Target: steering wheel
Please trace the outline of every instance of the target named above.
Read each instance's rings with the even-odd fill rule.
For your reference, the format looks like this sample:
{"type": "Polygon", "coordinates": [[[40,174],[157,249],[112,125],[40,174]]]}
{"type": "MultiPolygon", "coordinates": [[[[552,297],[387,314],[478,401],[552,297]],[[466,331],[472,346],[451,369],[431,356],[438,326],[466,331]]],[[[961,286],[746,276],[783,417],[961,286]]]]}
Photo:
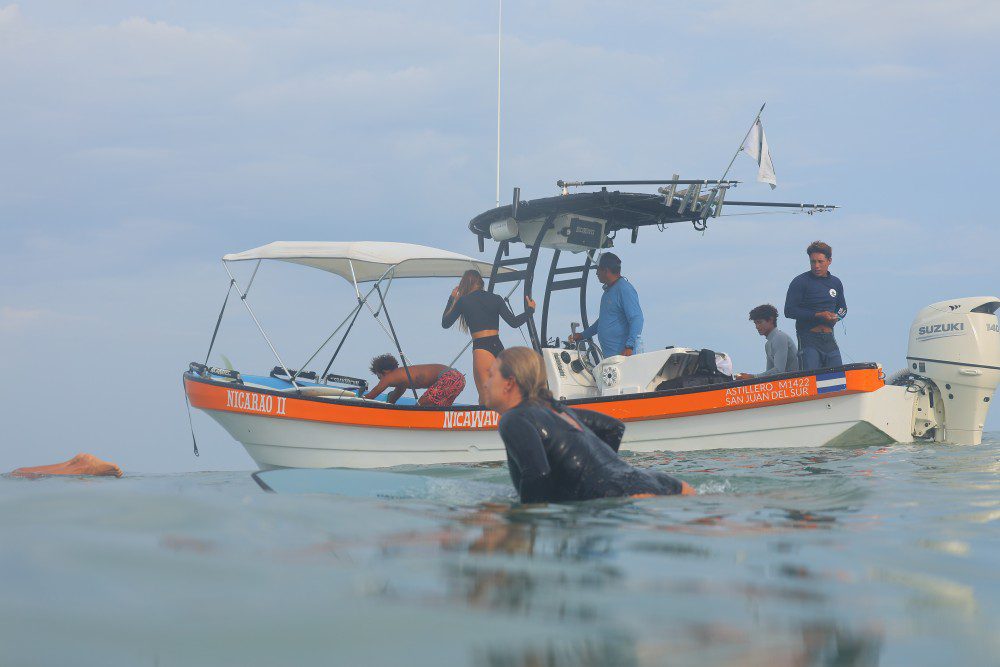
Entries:
{"type": "Polygon", "coordinates": [[[581,363],[590,362],[586,364],[592,367],[598,365],[603,357],[601,350],[592,339],[588,339],[575,342],[563,341],[563,346],[566,351],[571,352],[576,352],[581,363]]]}

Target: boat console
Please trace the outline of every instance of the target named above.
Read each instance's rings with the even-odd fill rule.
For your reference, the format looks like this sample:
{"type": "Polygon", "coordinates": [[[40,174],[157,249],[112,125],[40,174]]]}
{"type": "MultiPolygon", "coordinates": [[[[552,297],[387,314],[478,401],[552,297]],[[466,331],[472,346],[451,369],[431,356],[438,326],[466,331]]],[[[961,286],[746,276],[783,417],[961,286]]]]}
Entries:
{"type": "Polygon", "coordinates": [[[595,365],[591,363],[589,353],[583,348],[569,347],[565,349],[549,348],[541,349],[550,389],[557,398],[565,400],[644,393],[727,382],[732,381],[732,376],[719,370],[725,368],[731,371],[732,365],[728,355],[707,350],[675,347],[627,356],[617,355],[605,358],[595,365]],[[706,356],[712,358],[713,364],[706,363],[706,356]]]}

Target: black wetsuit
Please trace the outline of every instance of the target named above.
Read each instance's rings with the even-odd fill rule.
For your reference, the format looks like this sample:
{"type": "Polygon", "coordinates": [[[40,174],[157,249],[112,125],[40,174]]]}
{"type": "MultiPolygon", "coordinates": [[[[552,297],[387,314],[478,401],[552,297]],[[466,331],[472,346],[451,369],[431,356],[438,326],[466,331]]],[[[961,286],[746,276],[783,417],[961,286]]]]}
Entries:
{"type": "MultiPolygon", "coordinates": [[[[500,316],[509,325],[515,328],[519,327],[529,319],[533,311],[527,310],[519,316],[514,316],[510,308],[499,295],[483,290],[478,290],[469,293],[460,298],[453,308],[454,296],[449,298],[442,320],[442,328],[450,328],[460,316],[464,317],[470,333],[491,330],[498,330],[500,316]]],[[[473,339],[473,349],[483,349],[497,356],[504,348],[498,335],[473,339]]]]}
{"type": "Polygon", "coordinates": [[[511,479],[523,502],[564,502],[644,494],[669,495],[682,493],[682,483],[666,474],[638,469],[628,464],[616,454],[626,426],[617,419],[592,411],[567,409],[563,412],[583,428],[578,430],[547,406],[534,403],[523,403],[503,415],[499,423],[499,432],[505,444],[511,479]]]}

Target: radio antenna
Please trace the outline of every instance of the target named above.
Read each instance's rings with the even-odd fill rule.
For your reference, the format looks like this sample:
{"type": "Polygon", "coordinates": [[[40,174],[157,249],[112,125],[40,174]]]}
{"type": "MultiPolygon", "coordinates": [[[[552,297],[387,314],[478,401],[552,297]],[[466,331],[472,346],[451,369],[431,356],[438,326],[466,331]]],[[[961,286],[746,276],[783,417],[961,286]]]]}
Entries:
{"type": "Polygon", "coordinates": [[[502,32],[502,0],[498,0],[498,29],[497,84],[497,122],[496,169],[496,195],[495,206],[498,208],[500,204],[500,171],[501,157],[500,153],[501,149],[501,54],[502,32]]]}

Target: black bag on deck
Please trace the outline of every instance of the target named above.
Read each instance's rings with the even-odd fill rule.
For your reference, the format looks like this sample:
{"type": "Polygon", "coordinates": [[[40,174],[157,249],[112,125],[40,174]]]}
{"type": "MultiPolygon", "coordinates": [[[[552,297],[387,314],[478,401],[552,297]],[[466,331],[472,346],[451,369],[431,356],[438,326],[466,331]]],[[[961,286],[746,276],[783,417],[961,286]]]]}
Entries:
{"type": "Polygon", "coordinates": [[[683,376],[662,382],[657,386],[656,391],[706,386],[728,382],[732,382],[732,377],[724,374],[719,371],[716,364],[716,354],[713,350],[703,349],[699,352],[697,363],[693,374],[683,376]]]}

